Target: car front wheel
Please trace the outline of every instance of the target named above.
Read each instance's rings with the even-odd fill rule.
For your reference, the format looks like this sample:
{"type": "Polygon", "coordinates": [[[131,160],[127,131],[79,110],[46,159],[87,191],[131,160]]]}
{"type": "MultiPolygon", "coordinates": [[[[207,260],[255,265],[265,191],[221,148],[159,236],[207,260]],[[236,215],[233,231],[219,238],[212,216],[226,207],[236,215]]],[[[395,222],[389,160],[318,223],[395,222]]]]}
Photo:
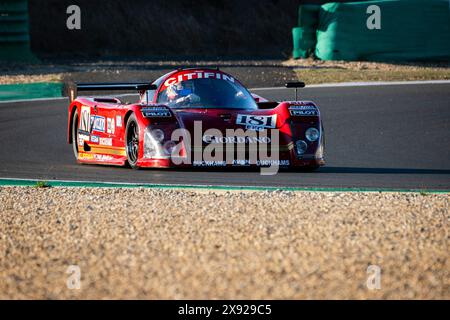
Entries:
{"type": "Polygon", "coordinates": [[[126,133],[125,131],[126,141],[126,151],[128,164],[134,169],[138,169],[139,167],[137,165],[139,150],[139,127],[136,118],[133,113],[128,119],[126,127],[126,133]]]}
{"type": "Polygon", "coordinates": [[[78,113],[76,109],[75,111],[72,120],[72,142],[73,152],[76,160],[77,159],[78,159],[78,119],[78,113]]]}

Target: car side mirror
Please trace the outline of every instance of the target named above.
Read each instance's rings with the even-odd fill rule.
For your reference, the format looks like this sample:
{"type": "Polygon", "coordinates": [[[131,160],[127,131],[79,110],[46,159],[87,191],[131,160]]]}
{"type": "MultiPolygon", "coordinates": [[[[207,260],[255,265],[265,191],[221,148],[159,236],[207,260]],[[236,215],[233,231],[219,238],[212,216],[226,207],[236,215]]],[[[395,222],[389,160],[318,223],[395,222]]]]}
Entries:
{"type": "Polygon", "coordinates": [[[300,81],[296,81],[298,82],[287,82],[285,85],[286,88],[295,88],[295,101],[299,100],[298,99],[298,91],[297,93],[298,88],[303,88],[305,87],[305,83],[300,81]]]}
{"type": "Polygon", "coordinates": [[[285,85],[286,88],[301,88],[305,87],[305,83],[300,81],[296,82],[287,82],[285,85]]]}

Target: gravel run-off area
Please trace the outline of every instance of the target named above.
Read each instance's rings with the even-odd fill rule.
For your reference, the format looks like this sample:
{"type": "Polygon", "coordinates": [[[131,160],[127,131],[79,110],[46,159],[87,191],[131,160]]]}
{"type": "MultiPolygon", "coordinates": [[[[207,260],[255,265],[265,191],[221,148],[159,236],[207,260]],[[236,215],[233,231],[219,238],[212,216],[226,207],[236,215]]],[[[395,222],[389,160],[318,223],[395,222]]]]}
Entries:
{"type": "Polygon", "coordinates": [[[200,61],[181,60],[177,61],[92,61],[88,62],[76,61],[61,61],[53,63],[44,63],[33,65],[10,65],[0,64],[0,84],[8,84],[42,82],[62,82],[68,84],[74,82],[142,82],[155,80],[164,74],[181,67],[203,67],[214,68],[218,67],[222,70],[231,74],[248,87],[281,86],[287,81],[296,80],[297,76],[292,67],[282,65],[282,60],[257,60],[241,61],[237,60],[229,61],[200,61]]]}
{"type": "Polygon", "coordinates": [[[0,299],[89,299],[135,298],[140,299],[366,299],[450,299],[449,228],[449,194],[362,192],[225,191],[137,188],[68,188],[0,187],[0,299]],[[379,289],[367,285],[368,277],[373,282],[373,270],[381,271],[379,289]],[[80,282],[73,279],[80,274],[80,282]]]}
{"type": "Polygon", "coordinates": [[[67,61],[45,62],[33,65],[10,65],[0,64],[0,85],[7,84],[42,82],[61,82],[68,84],[75,82],[133,82],[152,81],[164,74],[180,67],[220,67],[220,69],[233,75],[249,88],[263,87],[282,86],[287,82],[299,79],[309,84],[314,84],[359,81],[442,80],[450,80],[450,66],[449,62],[423,63],[390,63],[355,61],[324,61],[308,58],[310,59],[286,60],[233,60],[199,61],[182,60],[176,61],[101,61],[67,61]]]}

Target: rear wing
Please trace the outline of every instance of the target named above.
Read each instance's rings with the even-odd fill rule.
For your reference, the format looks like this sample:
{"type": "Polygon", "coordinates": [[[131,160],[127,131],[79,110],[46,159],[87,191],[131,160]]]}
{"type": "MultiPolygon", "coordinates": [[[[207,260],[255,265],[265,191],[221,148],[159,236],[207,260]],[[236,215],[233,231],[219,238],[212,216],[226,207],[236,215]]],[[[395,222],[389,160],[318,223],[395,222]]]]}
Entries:
{"type": "Polygon", "coordinates": [[[295,88],[295,101],[299,100],[298,99],[298,91],[297,93],[298,88],[303,88],[305,87],[305,83],[300,81],[296,81],[298,82],[287,82],[285,85],[286,88],[295,88]]]}
{"type": "Polygon", "coordinates": [[[158,87],[156,85],[149,83],[78,83],[72,84],[69,88],[69,95],[71,103],[77,96],[78,91],[101,91],[130,90],[134,90],[140,92],[138,93],[142,93],[148,90],[154,90],[158,87]]]}

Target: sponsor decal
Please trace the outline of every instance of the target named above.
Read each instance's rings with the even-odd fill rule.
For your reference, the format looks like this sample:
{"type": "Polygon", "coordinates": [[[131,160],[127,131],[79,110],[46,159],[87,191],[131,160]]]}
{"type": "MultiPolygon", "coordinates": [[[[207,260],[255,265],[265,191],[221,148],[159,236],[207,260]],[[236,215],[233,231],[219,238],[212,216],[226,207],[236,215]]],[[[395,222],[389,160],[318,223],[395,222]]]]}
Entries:
{"type": "Polygon", "coordinates": [[[99,138],[99,144],[102,145],[108,146],[112,146],[112,138],[99,138]]]}
{"type": "Polygon", "coordinates": [[[239,143],[250,143],[248,144],[256,143],[260,143],[267,144],[271,142],[271,138],[266,136],[261,137],[247,136],[222,136],[204,135],[202,139],[205,143],[239,143]]]}
{"type": "Polygon", "coordinates": [[[83,160],[93,160],[94,158],[94,154],[84,153],[85,152],[80,152],[78,155],[78,159],[83,160]]]}
{"type": "Polygon", "coordinates": [[[232,165],[235,166],[249,166],[251,164],[249,160],[247,159],[235,159],[232,161],[232,165]]]}
{"type": "Polygon", "coordinates": [[[115,158],[109,155],[99,154],[88,153],[80,152],[78,156],[78,159],[83,160],[88,160],[93,161],[91,160],[100,161],[113,161],[114,159],[115,158]]]}
{"type": "MultiPolygon", "coordinates": [[[[289,166],[291,161],[287,160],[278,160],[268,159],[266,160],[257,160],[256,163],[257,166],[289,166]]],[[[216,161],[210,160],[212,161],[204,160],[194,160],[193,162],[193,166],[214,167],[223,167],[227,165],[227,161],[216,161]]],[[[234,159],[231,164],[234,166],[247,166],[251,165],[251,161],[247,159],[234,159]]]]}
{"type": "Polygon", "coordinates": [[[142,108],[141,109],[142,115],[145,117],[170,117],[171,115],[170,111],[169,110],[167,107],[144,107],[142,108]]]}
{"type": "Polygon", "coordinates": [[[204,160],[194,160],[193,162],[193,166],[222,166],[220,167],[226,166],[226,161],[216,161],[210,160],[212,161],[204,160]]]}
{"type": "Polygon", "coordinates": [[[260,115],[253,115],[237,114],[236,124],[243,125],[244,125],[246,129],[261,131],[267,128],[275,128],[276,126],[276,122],[277,116],[276,114],[268,116],[260,115]]]}
{"type": "Polygon", "coordinates": [[[117,155],[120,156],[126,156],[126,152],[125,148],[121,147],[107,146],[98,145],[93,145],[91,148],[91,152],[99,154],[117,155]]]}
{"type": "Polygon", "coordinates": [[[115,130],[115,125],[114,118],[107,118],[107,133],[110,134],[114,134],[115,130]]]}
{"type": "Polygon", "coordinates": [[[278,160],[269,159],[265,160],[257,160],[256,164],[259,166],[274,166],[272,165],[279,166],[286,166],[290,165],[290,161],[288,160],[278,160]]]}
{"type": "Polygon", "coordinates": [[[312,105],[291,105],[289,108],[289,109],[291,116],[316,116],[318,115],[318,111],[316,106],[312,105]]]}
{"type": "Polygon", "coordinates": [[[105,117],[99,116],[93,116],[92,118],[91,116],[92,128],[95,131],[101,132],[105,132],[105,117]]]}
{"type": "Polygon", "coordinates": [[[90,132],[90,107],[88,106],[82,106],[81,109],[80,120],[79,129],[86,132],[90,132]]]}
{"type": "Polygon", "coordinates": [[[80,147],[84,145],[84,141],[89,141],[89,135],[79,133],[78,136],[78,144],[80,147]]]}
{"type": "Polygon", "coordinates": [[[236,80],[232,77],[228,75],[224,74],[220,72],[216,72],[208,71],[206,72],[200,71],[196,72],[188,72],[179,74],[175,76],[169,78],[164,82],[162,90],[164,90],[168,87],[174,84],[185,81],[189,80],[198,79],[215,79],[228,81],[234,83],[236,80]]]}
{"type": "Polygon", "coordinates": [[[111,161],[115,159],[113,157],[109,155],[99,154],[95,154],[94,157],[95,160],[100,161],[111,161]]]}
{"type": "Polygon", "coordinates": [[[93,143],[99,143],[99,137],[94,135],[95,136],[91,136],[90,141],[93,143]]]}
{"type": "Polygon", "coordinates": [[[116,116],[116,126],[118,127],[122,127],[122,117],[120,116],[116,116]]]}

